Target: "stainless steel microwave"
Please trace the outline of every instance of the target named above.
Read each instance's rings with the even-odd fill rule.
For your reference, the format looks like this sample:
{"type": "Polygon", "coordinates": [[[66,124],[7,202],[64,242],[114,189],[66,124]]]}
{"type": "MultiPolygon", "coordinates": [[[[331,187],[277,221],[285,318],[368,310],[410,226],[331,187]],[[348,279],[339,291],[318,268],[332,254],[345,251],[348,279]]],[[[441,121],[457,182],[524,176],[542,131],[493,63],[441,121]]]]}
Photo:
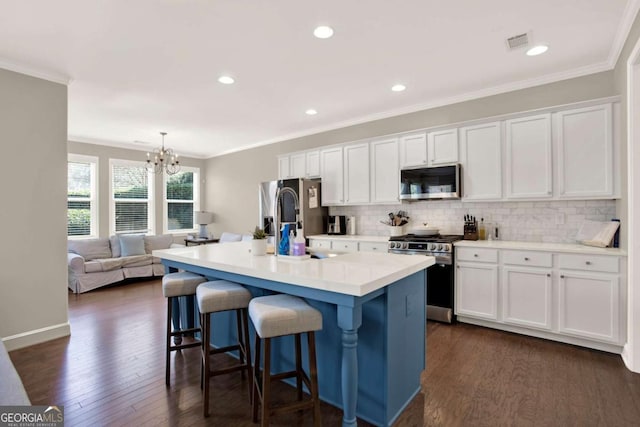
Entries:
{"type": "Polygon", "coordinates": [[[462,196],[461,181],[461,164],[452,164],[443,166],[406,169],[400,170],[400,200],[406,200],[452,199],[458,199],[462,196]]]}

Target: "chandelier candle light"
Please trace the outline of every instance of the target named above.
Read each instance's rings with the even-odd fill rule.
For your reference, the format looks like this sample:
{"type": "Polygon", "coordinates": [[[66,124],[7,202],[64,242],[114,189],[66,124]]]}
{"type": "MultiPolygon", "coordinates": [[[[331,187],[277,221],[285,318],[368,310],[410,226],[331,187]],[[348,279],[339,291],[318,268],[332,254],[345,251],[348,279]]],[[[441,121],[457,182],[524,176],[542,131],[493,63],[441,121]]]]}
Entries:
{"type": "Polygon", "coordinates": [[[159,132],[162,136],[162,147],[159,149],[155,149],[153,153],[153,159],[151,159],[151,154],[147,151],[147,160],[146,169],[155,173],[158,174],[165,172],[169,175],[173,175],[179,172],[180,170],[178,155],[174,153],[172,149],[164,147],[164,138],[167,133],[165,132],[159,132]]]}

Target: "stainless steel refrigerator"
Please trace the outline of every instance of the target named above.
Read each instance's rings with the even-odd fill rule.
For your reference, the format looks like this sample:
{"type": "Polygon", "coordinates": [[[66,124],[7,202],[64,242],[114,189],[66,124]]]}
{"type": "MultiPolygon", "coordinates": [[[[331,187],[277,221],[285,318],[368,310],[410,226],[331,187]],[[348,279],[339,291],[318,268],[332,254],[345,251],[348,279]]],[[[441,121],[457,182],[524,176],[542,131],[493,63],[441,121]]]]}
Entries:
{"type": "MultiPolygon", "coordinates": [[[[312,235],[325,234],[327,225],[328,207],[321,207],[321,181],[305,179],[286,179],[288,180],[270,181],[264,182],[259,185],[259,222],[269,236],[274,236],[273,224],[275,213],[275,195],[278,187],[289,187],[297,194],[299,201],[299,207],[298,224],[302,226],[304,237],[312,235]]],[[[292,196],[286,193],[280,199],[280,224],[296,224],[295,202],[292,196]]]]}

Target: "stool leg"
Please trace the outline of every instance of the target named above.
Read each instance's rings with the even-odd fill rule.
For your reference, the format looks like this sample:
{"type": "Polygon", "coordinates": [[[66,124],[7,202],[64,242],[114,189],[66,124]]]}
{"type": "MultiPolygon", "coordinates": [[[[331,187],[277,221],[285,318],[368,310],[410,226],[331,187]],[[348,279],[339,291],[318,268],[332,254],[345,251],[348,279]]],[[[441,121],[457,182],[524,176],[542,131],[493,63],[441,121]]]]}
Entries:
{"type": "Polygon", "coordinates": [[[165,376],[166,376],[165,380],[166,386],[170,386],[170,358],[171,348],[170,350],[171,342],[171,332],[172,310],[172,297],[167,297],[167,313],[166,336],[166,371],[165,376]]]}
{"type": "Polygon", "coordinates": [[[201,337],[200,335],[201,343],[201,366],[200,387],[202,391],[204,388],[204,358],[205,350],[204,346],[205,342],[204,333],[205,315],[199,313],[200,326],[201,330],[200,329],[201,337]]]}
{"type": "MultiPolygon", "coordinates": [[[[241,347],[238,350],[238,358],[241,365],[246,365],[245,359],[245,355],[243,350],[242,339],[242,326],[240,309],[235,310],[236,314],[237,338],[238,345],[241,347]]],[[[245,373],[244,368],[241,372],[241,379],[245,380],[245,373]]]]}
{"type": "Polygon", "coordinates": [[[302,378],[302,372],[301,349],[301,334],[295,334],[295,352],[296,374],[297,398],[298,401],[302,401],[303,397],[302,378]]]}
{"type": "Polygon", "coordinates": [[[262,401],[261,422],[261,426],[264,427],[269,425],[270,406],[270,398],[271,376],[270,368],[271,338],[264,338],[264,354],[263,358],[264,362],[262,380],[263,385],[262,388],[262,401]]]}
{"type": "Polygon", "coordinates": [[[315,333],[311,331],[307,333],[309,356],[309,362],[310,376],[311,388],[310,392],[314,403],[314,427],[321,427],[319,394],[318,387],[318,381],[316,361],[315,338],[315,333]]]}
{"type": "Polygon", "coordinates": [[[255,351],[254,368],[253,372],[254,376],[253,379],[253,386],[252,409],[253,413],[252,415],[252,419],[254,423],[258,421],[258,406],[261,402],[261,398],[258,392],[261,384],[259,376],[261,371],[260,370],[260,362],[261,344],[261,340],[258,334],[256,332],[255,345],[255,351]]]}
{"type": "Polygon", "coordinates": [[[243,352],[245,353],[245,357],[247,368],[247,372],[249,380],[249,402],[252,403],[252,396],[254,379],[253,374],[251,363],[250,337],[249,333],[248,322],[248,310],[245,308],[241,309],[242,315],[244,335],[243,342],[243,352]]]}
{"type": "Polygon", "coordinates": [[[203,334],[203,338],[202,347],[203,351],[202,355],[204,363],[204,389],[203,404],[204,416],[207,417],[209,416],[209,394],[210,372],[210,354],[209,347],[210,337],[211,315],[208,313],[202,315],[205,317],[204,322],[202,329],[204,329],[203,334]]]}

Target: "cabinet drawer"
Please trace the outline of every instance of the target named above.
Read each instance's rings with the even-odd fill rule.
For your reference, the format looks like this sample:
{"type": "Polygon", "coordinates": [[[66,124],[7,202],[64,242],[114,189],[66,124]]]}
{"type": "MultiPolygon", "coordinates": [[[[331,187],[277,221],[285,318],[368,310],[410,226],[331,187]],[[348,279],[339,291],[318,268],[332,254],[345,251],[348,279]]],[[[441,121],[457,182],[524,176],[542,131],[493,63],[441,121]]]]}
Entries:
{"type": "Polygon", "coordinates": [[[332,243],[331,249],[337,251],[351,252],[355,252],[358,251],[358,242],[356,241],[349,241],[333,240],[332,243]]]}
{"type": "Polygon", "coordinates": [[[383,253],[388,251],[388,243],[384,242],[360,242],[359,245],[359,251],[378,252],[383,253]]]}
{"type": "Polygon", "coordinates": [[[310,239],[309,246],[312,248],[331,249],[331,241],[329,240],[324,240],[310,239]]]}
{"type": "Polygon", "coordinates": [[[585,255],[581,255],[559,254],[559,268],[589,271],[595,271],[617,273],[619,272],[619,257],[611,256],[585,255]]]}
{"type": "Polygon", "coordinates": [[[487,262],[491,262],[496,263],[498,260],[498,254],[497,250],[493,249],[475,248],[470,248],[456,248],[456,257],[457,261],[466,261],[487,262]]]}
{"type": "Polygon", "coordinates": [[[521,251],[505,250],[503,253],[503,263],[505,264],[540,267],[552,267],[552,254],[550,253],[529,251],[521,251]]]}

